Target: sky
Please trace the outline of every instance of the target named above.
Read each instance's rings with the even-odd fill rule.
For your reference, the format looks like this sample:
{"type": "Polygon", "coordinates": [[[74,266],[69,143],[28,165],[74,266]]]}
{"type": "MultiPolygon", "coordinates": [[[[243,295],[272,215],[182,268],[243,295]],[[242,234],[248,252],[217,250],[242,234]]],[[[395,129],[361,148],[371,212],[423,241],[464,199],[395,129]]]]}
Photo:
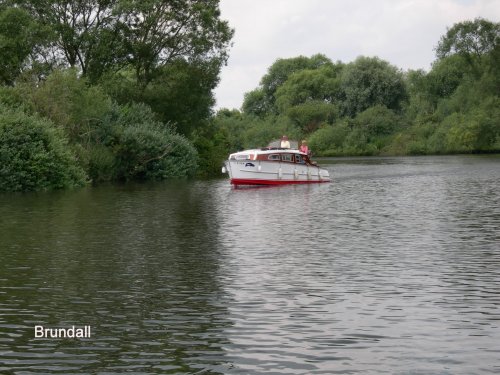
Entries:
{"type": "Polygon", "coordinates": [[[276,59],[295,57],[301,55],[308,57],[318,53],[324,54],[333,61],[351,62],[359,56],[377,56],[403,70],[414,69],[429,70],[435,58],[435,48],[439,40],[454,23],[481,17],[500,23],[500,0],[220,0],[221,18],[228,21],[235,31],[227,65],[221,69],[220,83],[215,90],[216,108],[241,108],[244,94],[258,87],[261,78],[276,59]]]}

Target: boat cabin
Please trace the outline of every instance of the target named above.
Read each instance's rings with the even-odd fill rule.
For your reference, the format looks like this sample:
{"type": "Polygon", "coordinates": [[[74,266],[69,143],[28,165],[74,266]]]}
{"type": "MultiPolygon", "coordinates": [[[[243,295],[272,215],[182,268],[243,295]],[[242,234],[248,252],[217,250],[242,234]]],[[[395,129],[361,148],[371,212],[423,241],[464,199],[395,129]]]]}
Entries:
{"type": "Polygon", "coordinates": [[[272,148],[260,148],[262,149],[247,150],[231,154],[228,160],[233,160],[242,161],[246,160],[257,161],[280,162],[289,163],[293,163],[309,165],[316,165],[310,159],[308,155],[297,150],[292,149],[272,148]]]}

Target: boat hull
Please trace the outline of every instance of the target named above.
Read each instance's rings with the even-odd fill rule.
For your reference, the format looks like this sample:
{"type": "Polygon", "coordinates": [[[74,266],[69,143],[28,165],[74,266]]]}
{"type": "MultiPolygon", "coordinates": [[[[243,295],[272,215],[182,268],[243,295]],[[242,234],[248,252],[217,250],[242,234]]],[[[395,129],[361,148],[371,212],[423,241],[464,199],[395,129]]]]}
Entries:
{"type": "Polygon", "coordinates": [[[330,177],[327,170],[314,165],[293,163],[252,160],[228,160],[225,164],[225,169],[229,175],[231,184],[236,186],[241,185],[275,185],[298,184],[323,183],[330,182],[330,177]]]}
{"type": "Polygon", "coordinates": [[[308,181],[286,180],[276,180],[254,179],[235,179],[230,180],[231,184],[236,186],[243,185],[276,185],[299,184],[323,183],[330,182],[330,180],[312,181],[308,181]]]}

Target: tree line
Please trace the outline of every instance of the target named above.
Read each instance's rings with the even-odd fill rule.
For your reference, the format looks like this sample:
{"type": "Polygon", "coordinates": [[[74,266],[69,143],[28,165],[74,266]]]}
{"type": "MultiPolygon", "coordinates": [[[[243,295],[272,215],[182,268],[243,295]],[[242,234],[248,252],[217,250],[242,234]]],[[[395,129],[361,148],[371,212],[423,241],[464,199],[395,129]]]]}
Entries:
{"type": "Polygon", "coordinates": [[[314,154],[325,156],[370,155],[408,155],[486,152],[500,152],[500,24],[479,18],[454,24],[439,41],[436,48],[436,58],[430,71],[418,70],[404,71],[379,58],[361,56],[351,63],[335,62],[321,54],[308,57],[302,56],[275,61],[262,78],[259,86],[245,95],[241,110],[220,110],[214,118],[214,133],[235,149],[265,145],[267,140],[286,134],[297,139],[307,139],[314,154]]]}
{"type": "Polygon", "coordinates": [[[277,60],[262,78],[259,87],[245,94],[242,109],[222,109],[213,115],[213,90],[218,83],[220,70],[226,63],[234,30],[220,16],[218,0],[77,0],[0,1],[0,191],[19,191],[57,189],[115,180],[160,179],[219,174],[221,164],[229,152],[249,147],[259,147],[284,134],[297,139],[307,139],[316,155],[391,155],[468,152],[492,152],[500,150],[500,77],[499,24],[482,19],[462,22],[451,27],[438,43],[435,60],[430,71],[404,71],[376,57],[361,57],[350,63],[334,62],[322,54],[277,60]]]}

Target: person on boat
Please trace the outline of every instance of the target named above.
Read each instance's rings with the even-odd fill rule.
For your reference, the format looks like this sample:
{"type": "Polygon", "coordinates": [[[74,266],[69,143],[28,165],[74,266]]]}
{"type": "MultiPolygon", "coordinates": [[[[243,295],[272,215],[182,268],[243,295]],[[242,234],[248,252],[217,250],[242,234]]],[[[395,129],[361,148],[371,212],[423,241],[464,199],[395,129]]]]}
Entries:
{"type": "Polygon", "coordinates": [[[291,147],[290,144],[290,143],[287,136],[285,135],[284,134],[281,140],[280,147],[280,148],[284,148],[289,149],[291,147]]]}
{"type": "Polygon", "coordinates": [[[309,148],[308,148],[306,140],[302,140],[301,144],[299,148],[299,151],[304,153],[308,155],[309,155],[309,148]]]}

